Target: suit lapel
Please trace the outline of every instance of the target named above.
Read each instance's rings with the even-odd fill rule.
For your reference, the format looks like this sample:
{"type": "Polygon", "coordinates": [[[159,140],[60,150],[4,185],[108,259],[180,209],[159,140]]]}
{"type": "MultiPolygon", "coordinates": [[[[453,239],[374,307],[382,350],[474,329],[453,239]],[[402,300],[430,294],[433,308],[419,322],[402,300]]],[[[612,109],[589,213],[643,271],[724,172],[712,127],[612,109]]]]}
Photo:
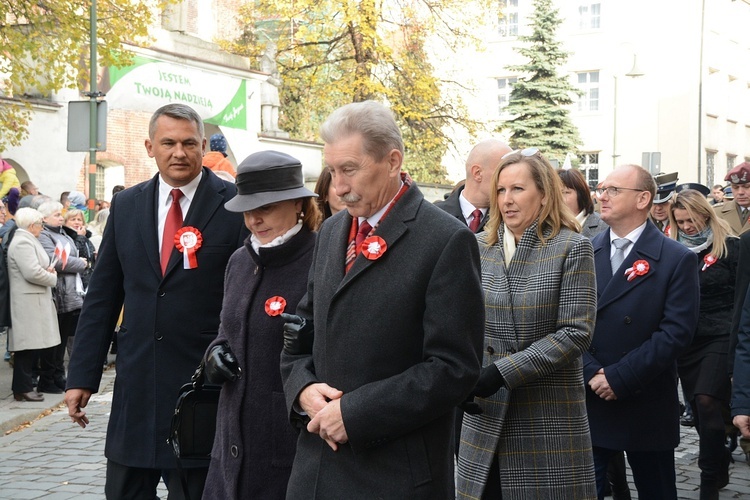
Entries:
{"type": "Polygon", "coordinates": [[[142,241],[145,249],[145,253],[154,272],[161,278],[161,266],[159,258],[160,250],[158,246],[157,223],[157,210],[156,206],[158,202],[157,192],[158,180],[158,173],[144,187],[140,193],[136,194],[135,198],[136,214],[136,220],[140,229],[142,241]]]}
{"type": "MultiPolygon", "coordinates": [[[[617,272],[613,275],[600,294],[598,308],[600,309],[629,292],[636,289],[651,279],[658,265],[665,236],[660,232],[653,223],[649,221],[645,229],[617,272]],[[649,272],[629,281],[623,270],[630,269],[637,260],[645,260],[649,265],[649,272]]],[[[598,274],[602,265],[602,255],[596,257],[598,274]]],[[[609,262],[609,252],[606,252],[607,262],[609,262]]],[[[608,236],[605,241],[609,243],[608,236]]],[[[600,249],[599,254],[603,253],[600,249]]]]}
{"type": "MultiPolygon", "coordinates": [[[[183,226],[191,226],[197,228],[202,234],[208,223],[224,201],[223,191],[225,190],[223,183],[211,173],[209,169],[203,166],[203,175],[184,221],[183,226]]],[[[165,278],[183,260],[183,256],[181,252],[174,247],[172,251],[165,275],[165,278]]]]}
{"type": "MultiPolygon", "coordinates": [[[[392,249],[406,232],[407,228],[405,222],[414,219],[422,199],[421,194],[416,185],[412,185],[406,192],[385,218],[381,220],[374,234],[385,240],[387,247],[386,252],[392,249]]],[[[356,279],[370,267],[377,264],[377,260],[369,260],[361,254],[356,258],[352,267],[349,272],[345,274],[337,292],[338,293],[351,282],[356,279]]]]}

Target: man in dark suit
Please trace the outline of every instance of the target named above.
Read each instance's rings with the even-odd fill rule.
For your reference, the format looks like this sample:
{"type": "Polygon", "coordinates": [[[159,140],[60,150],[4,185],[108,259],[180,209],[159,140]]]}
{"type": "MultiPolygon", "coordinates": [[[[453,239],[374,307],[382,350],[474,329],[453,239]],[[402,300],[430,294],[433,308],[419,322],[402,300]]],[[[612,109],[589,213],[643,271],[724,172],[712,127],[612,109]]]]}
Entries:
{"type": "MultiPolygon", "coordinates": [[[[107,473],[105,491],[108,498],[154,498],[161,475],[166,479],[170,499],[185,498],[173,453],[166,441],[179,387],[189,380],[218,329],[226,262],[245,236],[241,214],[228,213],[222,205],[236,194],[235,186],[218,178],[201,164],[206,142],[201,118],[194,110],[182,104],[169,104],[157,110],[151,119],[146,147],[149,156],[155,159],[159,172],[154,178],[117,194],[113,201],[94,273],[82,309],[69,371],[65,401],[72,419],[84,428],[88,422],[84,409],[92,393],[98,389],[111,335],[124,303],[124,319],[118,333],[117,375],[106,441],[107,473]],[[176,237],[191,232],[192,238],[176,237]]],[[[201,498],[207,468],[185,469],[190,498],[201,498]]]]}
{"type": "Polygon", "coordinates": [[[483,336],[484,308],[479,277],[479,256],[475,236],[461,223],[425,200],[412,180],[401,170],[404,149],[400,131],[390,111],[381,104],[368,101],[350,104],[335,111],[321,128],[326,166],[331,172],[333,189],[348,208],[325,221],[319,233],[305,297],[298,306],[298,314],[314,327],[312,354],[282,354],[281,366],[287,406],[292,421],[303,421],[286,498],[400,498],[423,499],[454,498],[453,408],[467,397],[479,377],[483,336]]]}
{"type": "Polygon", "coordinates": [[[679,402],[677,392],[676,358],[691,341],[698,319],[699,292],[697,257],[684,246],[665,236],[647,219],[656,188],[652,176],[640,166],[626,165],[615,169],[598,188],[601,204],[601,217],[611,227],[593,239],[598,292],[597,319],[593,340],[588,352],[584,354],[584,380],[590,389],[587,393],[587,407],[593,443],[598,495],[603,498],[607,464],[611,456],[622,450],[626,452],[640,498],[676,499],[674,449],[679,442],[679,402]]]}
{"type": "Polygon", "coordinates": [[[499,140],[493,139],[487,139],[476,144],[467,157],[466,166],[466,179],[464,185],[455,189],[447,199],[434,204],[468,226],[473,232],[477,233],[482,231],[488,217],[490,198],[493,190],[492,185],[492,177],[503,156],[512,150],[507,144],[499,140]]]}

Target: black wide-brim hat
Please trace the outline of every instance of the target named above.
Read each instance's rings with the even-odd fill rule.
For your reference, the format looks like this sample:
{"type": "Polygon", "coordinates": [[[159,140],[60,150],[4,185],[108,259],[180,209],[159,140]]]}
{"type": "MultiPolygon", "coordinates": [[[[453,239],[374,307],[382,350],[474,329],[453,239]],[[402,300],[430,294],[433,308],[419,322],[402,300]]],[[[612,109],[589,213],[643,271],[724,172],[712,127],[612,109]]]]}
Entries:
{"type": "Polygon", "coordinates": [[[268,150],[251,154],[241,162],[237,169],[237,175],[235,181],[238,191],[237,195],[225,204],[226,210],[233,212],[246,212],[275,202],[310,197],[317,197],[318,195],[304,187],[304,181],[301,162],[297,159],[283,152],[268,150]]]}

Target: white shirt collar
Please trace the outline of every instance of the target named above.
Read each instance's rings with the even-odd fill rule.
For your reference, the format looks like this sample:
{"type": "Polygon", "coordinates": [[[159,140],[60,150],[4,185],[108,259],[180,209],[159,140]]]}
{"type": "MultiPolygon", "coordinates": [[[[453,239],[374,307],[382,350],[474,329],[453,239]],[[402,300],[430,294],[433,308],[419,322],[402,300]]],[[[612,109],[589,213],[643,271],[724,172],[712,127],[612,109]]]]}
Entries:
{"type": "Polygon", "coordinates": [[[473,211],[477,209],[481,211],[483,216],[486,214],[487,210],[486,208],[482,208],[476,207],[467,200],[464,195],[464,190],[462,189],[459,196],[459,202],[463,217],[468,223],[472,216],[473,211]]]}
{"type": "Polygon", "coordinates": [[[366,218],[364,217],[358,217],[358,224],[362,224],[365,219],[373,229],[379,222],[382,217],[386,211],[400,191],[404,184],[401,180],[399,188],[395,196],[377,212],[371,216],[366,218]]]}
{"type": "MultiPolygon", "coordinates": [[[[187,184],[178,188],[182,191],[184,197],[190,202],[192,202],[203,175],[202,168],[198,176],[197,176],[187,184]]],[[[160,173],[159,175],[159,201],[160,205],[167,205],[168,203],[171,192],[174,187],[169,185],[164,179],[160,173]]]]}

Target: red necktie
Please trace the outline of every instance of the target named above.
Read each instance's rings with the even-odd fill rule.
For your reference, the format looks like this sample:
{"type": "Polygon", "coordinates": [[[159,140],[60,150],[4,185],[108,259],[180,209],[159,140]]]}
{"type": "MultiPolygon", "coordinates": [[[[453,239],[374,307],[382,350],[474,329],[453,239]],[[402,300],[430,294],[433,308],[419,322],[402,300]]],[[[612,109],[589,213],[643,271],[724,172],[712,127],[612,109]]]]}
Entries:
{"type": "Polygon", "coordinates": [[[161,267],[163,276],[166,272],[167,267],[172,251],[175,247],[174,238],[178,230],[182,227],[183,221],[182,211],[179,200],[183,194],[180,189],[172,189],[171,194],[172,198],[172,202],[166,217],[163,234],[161,252],[161,267]]]}
{"type": "Polygon", "coordinates": [[[361,246],[364,241],[369,233],[372,229],[372,226],[365,220],[360,224],[355,240],[355,255],[359,255],[361,252],[361,246]]]}
{"type": "Polygon", "coordinates": [[[472,232],[476,233],[479,226],[482,218],[482,214],[481,210],[477,209],[475,209],[471,214],[473,218],[470,223],[469,227],[472,232]]]}

